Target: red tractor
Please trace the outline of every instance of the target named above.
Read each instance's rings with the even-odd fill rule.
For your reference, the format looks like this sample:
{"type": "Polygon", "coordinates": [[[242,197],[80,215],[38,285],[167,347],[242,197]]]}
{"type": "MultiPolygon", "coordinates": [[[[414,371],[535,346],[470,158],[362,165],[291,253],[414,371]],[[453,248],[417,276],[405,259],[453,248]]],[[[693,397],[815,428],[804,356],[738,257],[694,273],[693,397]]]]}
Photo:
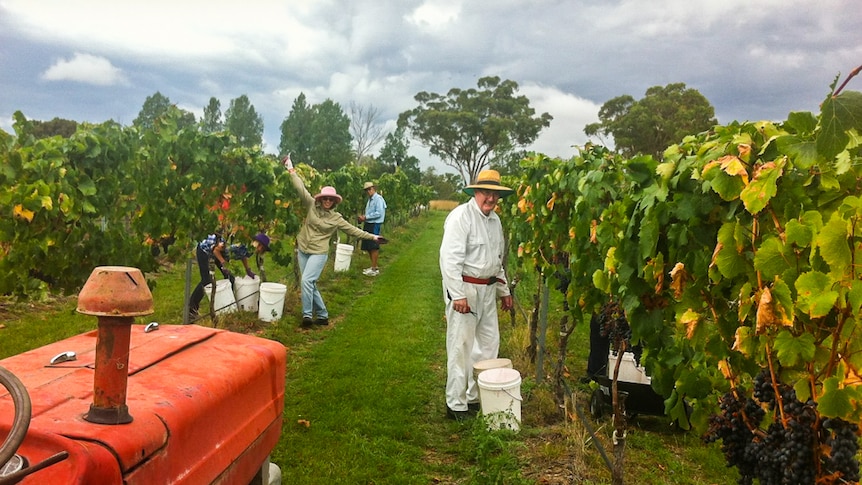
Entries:
{"type": "Polygon", "coordinates": [[[98,317],[98,329],[41,347],[0,361],[0,440],[0,484],[240,484],[271,485],[281,483],[281,471],[268,460],[281,434],[287,349],[276,341],[194,325],[136,325],[133,318],[152,313],[152,296],[139,269],[108,266],[96,268],[79,295],[78,312],[98,317]]]}

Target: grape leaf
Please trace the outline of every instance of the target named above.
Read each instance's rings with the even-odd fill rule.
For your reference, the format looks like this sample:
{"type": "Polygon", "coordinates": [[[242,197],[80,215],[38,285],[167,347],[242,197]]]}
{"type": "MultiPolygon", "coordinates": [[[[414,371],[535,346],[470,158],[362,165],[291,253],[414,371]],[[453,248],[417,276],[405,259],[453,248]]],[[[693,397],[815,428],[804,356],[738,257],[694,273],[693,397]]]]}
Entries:
{"type": "Polygon", "coordinates": [[[825,224],[816,237],[816,243],[820,250],[821,255],[830,267],[830,272],[840,277],[847,269],[851,261],[851,252],[848,244],[849,238],[847,221],[843,220],[838,213],[834,213],[829,221],[825,224]]]}
{"type": "Polygon", "coordinates": [[[762,272],[763,276],[768,279],[781,274],[786,270],[791,267],[791,259],[792,255],[778,237],[772,236],[765,240],[758,249],[754,259],[755,269],[762,272]]]}
{"type": "Polygon", "coordinates": [[[804,273],[796,280],[795,285],[797,293],[797,308],[805,312],[813,318],[825,316],[830,311],[837,301],[838,293],[830,288],[832,281],[827,274],[815,271],[804,273]]]}
{"type": "Polygon", "coordinates": [[[791,219],[787,224],[785,230],[786,241],[788,245],[794,245],[801,248],[806,248],[811,244],[814,238],[814,228],[807,224],[805,224],[796,219],[791,219]]]}
{"type": "Polygon", "coordinates": [[[832,417],[841,417],[849,415],[853,412],[854,408],[851,402],[858,399],[858,393],[853,391],[849,388],[840,388],[842,378],[834,376],[824,380],[823,392],[818,400],[818,410],[823,416],[832,417]]]}
{"type": "Polygon", "coordinates": [[[781,153],[788,155],[791,159],[795,167],[804,170],[811,168],[817,162],[817,153],[816,144],[811,141],[803,140],[797,136],[791,135],[779,136],[775,141],[776,145],[781,153]]]}
{"type": "Polygon", "coordinates": [[[854,128],[858,131],[862,131],[862,93],[851,91],[847,91],[835,97],[830,96],[823,102],[821,112],[821,128],[816,139],[816,144],[819,154],[827,159],[831,159],[846,148],[849,141],[847,131],[854,128]]]}
{"type": "Polygon", "coordinates": [[[815,351],[814,336],[809,333],[805,333],[795,338],[789,331],[784,330],[777,335],[774,346],[777,353],[778,358],[782,365],[792,367],[811,361],[814,357],[815,351]]]}
{"type": "Polygon", "coordinates": [[[751,183],[749,184],[741,191],[740,196],[747,210],[752,214],[756,214],[766,206],[771,198],[777,193],[777,182],[783,171],[783,163],[767,162],[758,168],[751,183]]]}
{"type": "Polygon", "coordinates": [[[735,235],[736,224],[727,223],[719,230],[718,239],[720,246],[714,259],[715,263],[724,278],[732,278],[744,272],[746,266],[746,262],[740,251],[736,242],[735,235]]]}
{"type": "Polygon", "coordinates": [[[715,161],[706,165],[703,170],[702,175],[705,180],[709,181],[713,189],[723,200],[728,201],[737,199],[745,185],[742,177],[729,175],[722,167],[721,162],[715,161]]]}

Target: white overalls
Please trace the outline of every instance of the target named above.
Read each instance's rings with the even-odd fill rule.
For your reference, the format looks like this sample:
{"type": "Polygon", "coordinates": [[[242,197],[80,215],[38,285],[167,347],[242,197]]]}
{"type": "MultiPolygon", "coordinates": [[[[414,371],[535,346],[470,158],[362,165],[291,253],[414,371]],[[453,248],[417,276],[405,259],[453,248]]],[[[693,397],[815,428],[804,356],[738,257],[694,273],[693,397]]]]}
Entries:
{"type": "Polygon", "coordinates": [[[493,211],[486,217],[480,209],[473,198],[451,211],[444,224],[444,233],[439,257],[447,319],[447,365],[446,404],[453,411],[466,411],[469,403],[479,402],[479,391],[473,375],[473,363],[483,360],[497,358],[499,347],[499,331],[497,315],[497,298],[509,295],[503,265],[504,247],[502,226],[499,218],[493,211]],[[452,301],[467,298],[471,313],[457,313],[452,306],[452,301]],[[486,279],[497,278],[497,283],[486,285],[464,282],[463,276],[486,279]]]}

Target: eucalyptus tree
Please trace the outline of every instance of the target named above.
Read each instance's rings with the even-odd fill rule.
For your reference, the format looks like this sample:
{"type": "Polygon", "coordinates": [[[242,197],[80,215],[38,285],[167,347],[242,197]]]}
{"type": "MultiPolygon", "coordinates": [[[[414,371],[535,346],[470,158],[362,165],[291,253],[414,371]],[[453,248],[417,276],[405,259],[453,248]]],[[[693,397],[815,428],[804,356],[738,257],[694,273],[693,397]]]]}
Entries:
{"type": "Polygon", "coordinates": [[[420,91],[414,98],[420,105],[400,114],[398,123],[409,131],[413,137],[447,165],[457,170],[465,182],[470,182],[502,151],[508,151],[527,146],[536,140],[542,129],[549,126],[553,118],[549,113],[536,114],[527,97],[517,94],[519,84],[510,80],[501,80],[497,75],[478,79],[478,89],[473,88],[465,90],[453,88],[445,95],[420,91]]]}
{"type": "Polygon", "coordinates": [[[604,103],[599,111],[599,122],[585,126],[584,133],[589,136],[613,136],[613,144],[618,152],[624,156],[633,156],[639,153],[652,155],[659,159],[667,147],[682,140],[685,136],[697,134],[713,127],[717,122],[714,116],[714,108],[702,94],[695,89],[689,88],[683,83],[673,83],[666,86],[655,86],[648,89],[642,99],[636,100],[630,95],[618,96],[604,103]]]}

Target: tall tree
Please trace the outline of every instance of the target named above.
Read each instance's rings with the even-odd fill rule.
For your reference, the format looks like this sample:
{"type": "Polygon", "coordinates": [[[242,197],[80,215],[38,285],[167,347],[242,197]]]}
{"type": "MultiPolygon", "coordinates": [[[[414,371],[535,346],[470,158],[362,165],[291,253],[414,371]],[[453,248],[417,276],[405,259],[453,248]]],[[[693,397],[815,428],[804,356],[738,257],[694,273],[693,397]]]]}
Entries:
{"type": "Polygon", "coordinates": [[[384,137],[383,127],[379,120],[380,115],[379,110],[372,105],[365,106],[351,101],[349,108],[350,108],[350,132],[353,138],[353,144],[355,155],[357,162],[361,164],[364,156],[368,154],[384,137]]]}
{"type": "Polygon", "coordinates": [[[264,124],[262,117],[258,114],[246,95],[242,95],[235,99],[231,100],[230,105],[225,113],[225,128],[236,137],[239,145],[244,147],[251,148],[257,145],[262,145],[263,138],[264,124]]]}
{"type": "Polygon", "coordinates": [[[516,95],[518,84],[510,80],[501,81],[498,76],[479,78],[478,89],[462,90],[454,87],[445,96],[434,93],[420,92],[413,98],[420,103],[418,107],[400,114],[399,125],[407,128],[415,139],[428,148],[431,154],[440,157],[443,163],[457,170],[465,182],[473,181],[480,170],[486,167],[496,151],[513,149],[531,144],[538,136],[542,129],[549,126],[553,117],[547,113],[536,116],[528,98],[516,95]]]}
{"type": "Polygon", "coordinates": [[[282,154],[291,153],[294,160],[307,163],[319,170],[336,170],[349,163],[353,156],[351,149],[350,120],[339,105],[329,98],[320,104],[309,106],[303,93],[300,95],[294,102],[290,113],[281,124],[282,137],[279,148],[282,154]]]}
{"type": "Polygon", "coordinates": [[[201,119],[201,128],[204,133],[209,134],[219,132],[224,129],[224,122],[222,118],[222,113],[220,107],[220,102],[216,97],[211,97],[208,104],[203,111],[203,116],[201,119]]]}
{"type": "Polygon", "coordinates": [[[312,127],[312,146],[311,161],[314,167],[320,170],[336,170],[351,162],[353,156],[351,148],[350,121],[339,104],[327,98],[323,103],[315,106],[312,127]]]}
{"type": "MultiPolygon", "coordinates": [[[[133,125],[142,130],[150,130],[154,128],[155,124],[155,120],[164,115],[172,105],[171,100],[158,91],[146,98],[140,111],[138,117],[133,120],[133,125]]],[[[177,123],[178,128],[183,128],[194,125],[197,122],[194,114],[189,111],[180,109],[181,115],[177,123]]]]}
{"type": "Polygon", "coordinates": [[[700,133],[713,127],[717,122],[714,116],[714,109],[707,99],[696,89],[686,88],[685,83],[673,83],[663,87],[655,86],[648,89],[643,99],[637,101],[630,95],[617,96],[603,104],[599,111],[599,122],[587,125],[583,131],[589,136],[612,136],[617,151],[624,156],[630,157],[638,153],[649,154],[660,159],[665,149],[672,144],[681,141],[685,136],[700,133]]]}
{"type": "Polygon", "coordinates": [[[301,93],[294,101],[288,116],[283,120],[280,127],[281,133],[281,137],[279,147],[279,152],[282,156],[290,153],[294,160],[309,163],[312,143],[310,134],[312,122],[314,115],[313,109],[308,103],[305,94],[301,93]]]}
{"type": "Polygon", "coordinates": [[[395,131],[387,134],[383,146],[377,159],[384,168],[384,169],[393,174],[396,169],[401,169],[412,183],[417,185],[421,183],[421,172],[419,168],[419,159],[408,153],[409,147],[409,141],[406,136],[404,127],[398,127],[395,131]]]}

